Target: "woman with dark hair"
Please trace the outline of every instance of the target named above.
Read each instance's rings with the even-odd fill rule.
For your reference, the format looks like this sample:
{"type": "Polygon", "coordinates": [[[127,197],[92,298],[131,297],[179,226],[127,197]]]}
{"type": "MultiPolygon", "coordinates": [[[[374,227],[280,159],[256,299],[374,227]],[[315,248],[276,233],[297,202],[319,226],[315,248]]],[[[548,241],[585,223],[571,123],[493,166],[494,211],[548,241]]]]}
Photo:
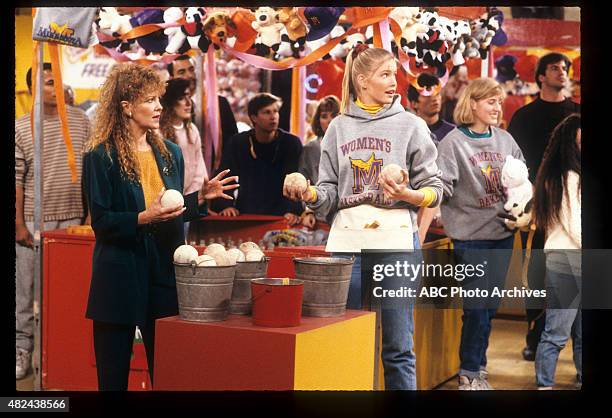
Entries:
{"type": "Polygon", "coordinates": [[[202,188],[183,197],[185,206],[163,207],[160,202],[165,189],[184,190],[184,162],[181,150],[176,144],[162,138],[157,131],[162,108],[159,99],[165,88],[164,83],[153,69],[134,64],[120,64],[113,68],[101,89],[94,132],[88,144],[83,160],[83,183],[96,240],[92,263],[92,273],[86,317],[93,320],[93,342],[96,360],[99,390],[127,390],[131,355],[136,325],[140,329],[145,347],[150,377],[153,384],[154,335],[156,319],[179,314],[173,259],[174,250],[185,242],[182,222],[206,215],[206,201],[218,197],[232,199],[225,191],[237,188],[238,184],[226,185],[238,178],[226,177],[228,169],[203,184],[202,188]]]}
{"type": "Polygon", "coordinates": [[[581,140],[580,115],[572,114],[565,118],[553,131],[536,178],[534,201],[535,224],[542,229],[546,237],[544,248],[546,256],[546,282],[547,298],[546,323],[536,353],[535,367],[538,389],[552,389],[557,361],[560,352],[571,335],[573,339],[573,357],[577,372],[577,384],[582,385],[582,363],[581,306],[580,302],[581,290],[581,200],[580,192],[581,162],[581,140]]]}
{"type": "MultiPolygon", "coordinates": [[[[191,98],[190,81],[178,78],[169,80],[166,85],[166,90],[160,101],[163,107],[160,120],[160,130],[164,138],[169,139],[181,148],[185,164],[184,187],[183,194],[188,194],[200,190],[207,174],[202,152],[200,135],[198,130],[191,120],[192,105],[191,98]]],[[[185,222],[184,227],[186,237],[189,229],[189,222],[185,222]]]]}

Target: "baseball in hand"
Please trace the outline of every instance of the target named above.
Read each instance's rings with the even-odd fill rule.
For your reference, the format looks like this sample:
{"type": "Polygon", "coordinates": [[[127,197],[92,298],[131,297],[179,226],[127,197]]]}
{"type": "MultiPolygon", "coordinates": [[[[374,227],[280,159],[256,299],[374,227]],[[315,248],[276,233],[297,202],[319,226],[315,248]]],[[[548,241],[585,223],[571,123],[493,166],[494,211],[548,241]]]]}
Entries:
{"type": "Polygon", "coordinates": [[[397,183],[400,184],[404,180],[404,176],[402,172],[402,168],[399,165],[395,164],[389,164],[384,166],[382,173],[383,174],[387,177],[393,180],[397,183]]]}
{"type": "Polygon", "coordinates": [[[295,172],[295,173],[288,174],[285,178],[284,185],[286,187],[299,190],[299,191],[303,192],[307,189],[308,185],[306,178],[300,173],[295,172]]]}
{"type": "Polygon", "coordinates": [[[180,205],[182,207],[184,204],[184,199],[182,195],[179,191],[171,189],[167,189],[163,194],[161,200],[161,206],[164,208],[171,208],[176,207],[180,205]]]}

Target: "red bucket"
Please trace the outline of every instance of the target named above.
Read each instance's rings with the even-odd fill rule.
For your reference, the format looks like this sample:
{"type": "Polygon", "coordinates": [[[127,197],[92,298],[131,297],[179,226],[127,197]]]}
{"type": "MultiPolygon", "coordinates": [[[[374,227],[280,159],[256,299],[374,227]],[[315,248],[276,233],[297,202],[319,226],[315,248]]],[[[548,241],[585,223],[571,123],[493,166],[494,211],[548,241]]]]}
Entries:
{"type": "Polygon", "coordinates": [[[303,291],[304,286],[303,281],[294,279],[289,280],[289,284],[283,284],[283,279],[273,278],[251,279],[252,301],[252,318],[255,325],[270,327],[291,327],[300,325],[301,318],[303,291]]]}

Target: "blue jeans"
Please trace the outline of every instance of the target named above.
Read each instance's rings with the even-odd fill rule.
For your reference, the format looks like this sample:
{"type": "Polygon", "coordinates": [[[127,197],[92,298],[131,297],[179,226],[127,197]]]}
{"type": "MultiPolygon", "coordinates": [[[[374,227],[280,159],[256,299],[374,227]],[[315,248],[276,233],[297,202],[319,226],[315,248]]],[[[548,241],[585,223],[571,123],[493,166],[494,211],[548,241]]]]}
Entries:
{"type": "MultiPolygon", "coordinates": [[[[471,379],[479,376],[480,370],[485,369],[487,362],[486,353],[488,346],[491,329],[491,322],[496,313],[499,301],[490,297],[485,299],[481,298],[463,298],[463,309],[461,338],[459,351],[460,359],[460,368],[459,375],[466,376],[471,379]]],[[[473,281],[465,280],[462,284],[463,289],[486,288],[490,293],[494,287],[505,289],[505,280],[511,257],[511,251],[513,247],[514,236],[499,240],[479,240],[465,241],[453,240],[454,252],[457,263],[476,265],[484,263],[488,266],[484,278],[473,281]],[[490,252],[481,250],[495,250],[490,252]]]]}
{"type": "Polygon", "coordinates": [[[582,325],[580,304],[581,286],[581,277],[580,268],[573,269],[569,262],[564,265],[555,260],[548,253],[546,264],[547,268],[546,279],[547,301],[551,305],[562,309],[546,309],[546,323],[536,353],[535,367],[536,375],[536,384],[541,387],[550,387],[554,386],[555,371],[560,351],[564,348],[571,335],[573,342],[573,358],[577,373],[578,382],[582,381],[582,325]]]}
{"type": "MultiPolygon", "coordinates": [[[[390,304],[384,302],[380,312],[381,316],[382,340],[381,354],[384,371],[385,390],[416,390],[417,386],[416,375],[416,356],[414,350],[413,336],[414,332],[414,300],[404,298],[401,302],[390,304]]],[[[372,275],[371,266],[375,264],[394,264],[398,261],[419,264],[422,260],[422,255],[420,251],[406,252],[369,253],[366,257],[360,254],[334,253],[334,257],[350,258],[355,255],[347,304],[348,309],[362,309],[362,260],[367,259],[368,266],[364,266],[364,277],[371,279],[372,275]]],[[[384,289],[396,289],[400,286],[405,286],[418,291],[420,277],[412,281],[392,276],[388,276],[376,284],[384,289]]],[[[414,233],[414,250],[420,249],[418,234],[414,233]]]]}

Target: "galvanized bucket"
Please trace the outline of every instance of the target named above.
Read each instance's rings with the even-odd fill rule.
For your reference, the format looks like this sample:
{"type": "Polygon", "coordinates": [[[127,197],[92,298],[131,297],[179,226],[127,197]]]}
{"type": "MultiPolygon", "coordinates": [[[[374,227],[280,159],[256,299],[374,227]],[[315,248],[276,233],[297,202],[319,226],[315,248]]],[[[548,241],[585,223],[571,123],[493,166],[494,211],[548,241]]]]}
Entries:
{"type": "Polygon", "coordinates": [[[230,303],[230,313],[234,314],[247,315],[251,314],[252,304],[251,279],[264,278],[266,277],[268,265],[270,258],[265,256],[261,261],[251,261],[237,262],[234,281],[230,303]]]}
{"type": "Polygon", "coordinates": [[[203,322],[223,321],[227,317],[229,308],[236,266],[196,266],[194,261],[190,264],[184,264],[174,263],[179,307],[179,316],[185,320],[203,322]]]}
{"type": "Polygon", "coordinates": [[[341,316],[345,314],[351,275],[354,259],[319,257],[301,257],[294,258],[295,278],[304,281],[304,290],[302,312],[303,316],[326,317],[341,316]]]}

